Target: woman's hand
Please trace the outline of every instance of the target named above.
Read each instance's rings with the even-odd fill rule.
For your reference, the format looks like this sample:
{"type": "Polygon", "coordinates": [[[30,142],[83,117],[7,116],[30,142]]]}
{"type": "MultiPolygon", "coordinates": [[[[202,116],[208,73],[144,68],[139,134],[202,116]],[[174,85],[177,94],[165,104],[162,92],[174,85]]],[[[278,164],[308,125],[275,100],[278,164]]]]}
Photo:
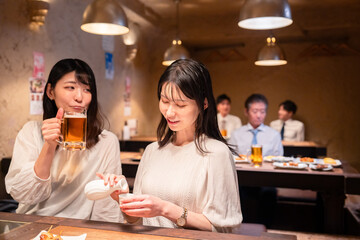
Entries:
{"type": "Polygon", "coordinates": [[[55,146],[57,145],[57,141],[61,135],[61,120],[63,116],[64,112],[63,108],[59,108],[59,109],[55,118],[53,118],[47,119],[43,121],[42,130],[42,134],[44,138],[45,142],[46,142],[51,146],[55,146]]]}
{"type": "Polygon", "coordinates": [[[123,198],[121,200],[120,205],[120,209],[126,214],[130,216],[137,217],[143,217],[147,218],[159,216],[164,216],[164,210],[166,203],[166,202],[157,197],[149,195],[132,195],[134,196],[123,198]]]}
{"type": "MultiPolygon", "coordinates": [[[[106,174],[104,175],[100,173],[96,173],[96,175],[100,178],[104,180],[104,182],[105,186],[109,184],[110,187],[112,187],[118,183],[121,179],[125,179],[126,180],[125,176],[121,175],[110,174],[106,174]]],[[[121,190],[117,190],[110,194],[111,197],[117,202],[119,202],[119,194],[122,194],[129,193],[129,187],[127,187],[127,189],[125,191],[121,190]]]]}

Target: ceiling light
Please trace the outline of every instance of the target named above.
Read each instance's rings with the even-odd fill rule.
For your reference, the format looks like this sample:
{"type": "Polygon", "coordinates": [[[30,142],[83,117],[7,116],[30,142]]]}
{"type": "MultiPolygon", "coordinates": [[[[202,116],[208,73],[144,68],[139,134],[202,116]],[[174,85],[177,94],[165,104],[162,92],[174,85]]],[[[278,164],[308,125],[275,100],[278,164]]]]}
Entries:
{"type": "Polygon", "coordinates": [[[83,16],[83,21],[81,27],[82,30],[93,34],[106,35],[120,35],[128,33],[129,31],[126,14],[120,5],[117,0],[94,0],[85,10],[83,16]]]}
{"type": "Polygon", "coordinates": [[[44,25],[45,21],[45,18],[49,9],[49,4],[47,1],[43,0],[28,0],[28,5],[30,16],[30,21],[39,25],[44,25]]]}
{"type": "Polygon", "coordinates": [[[171,65],[171,63],[179,59],[185,59],[190,57],[190,55],[186,48],[182,46],[182,42],[179,38],[179,4],[180,0],[175,0],[176,6],[176,37],[172,42],[172,46],[167,49],[164,54],[164,59],[162,63],[163,65],[167,66],[171,65]]]}
{"type": "Polygon", "coordinates": [[[163,65],[167,66],[172,65],[170,64],[178,59],[186,59],[190,57],[190,55],[186,48],[181,45],[181,40],[176,40],[176,39],[172,41],[172,46],[165,51],[164,55],[164,59],[162,63],[163,65]]]}
{"type": "Polygon", "coordinates": [[[277,66],[287,64],[287,59],[286,61],[285,56],[281,48],[276,44],[276,38],[272,36],[267,38],[267,43],[260,51],[257,58],[257,61],[255,61],[255,65],[262,66],[277,66]]]}
{"type": "Polygon", "coordinates": [[[240,18],[238,23],[239,27],[256,30],[273,29],[285,27],[292,24],[293,20],[292,20],[290,7],[287,0],[246,0],[240,11],[240,18]]]}

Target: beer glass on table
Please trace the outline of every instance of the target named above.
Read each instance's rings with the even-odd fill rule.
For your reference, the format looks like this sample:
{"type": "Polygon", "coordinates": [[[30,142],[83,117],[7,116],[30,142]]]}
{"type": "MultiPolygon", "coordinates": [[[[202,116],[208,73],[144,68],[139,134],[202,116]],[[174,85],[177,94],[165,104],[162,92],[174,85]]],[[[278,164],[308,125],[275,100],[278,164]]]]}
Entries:
{"type": "Polygon", "coordinates": [[[65,111],[61,127],[62,137],[62,141],[60,143],[64,149],[69,150],[85,150],[86,148],[87,123],[87,116],[86,109],[80,112],[75,112],[65,111]]]}
{"type": "Polygon", "coordinates": [[[221,134],[224,138],[227,137],[226,123],[223,119],[221,122],[220,131],[221,134]]]}
{"type": "Polygon", "coordinates": [[[262,152],[262,145],[252,145],[251,148],[251,160],[253,164],[254,167],[256,168],[261,166],[263,161],[262,152]]]}

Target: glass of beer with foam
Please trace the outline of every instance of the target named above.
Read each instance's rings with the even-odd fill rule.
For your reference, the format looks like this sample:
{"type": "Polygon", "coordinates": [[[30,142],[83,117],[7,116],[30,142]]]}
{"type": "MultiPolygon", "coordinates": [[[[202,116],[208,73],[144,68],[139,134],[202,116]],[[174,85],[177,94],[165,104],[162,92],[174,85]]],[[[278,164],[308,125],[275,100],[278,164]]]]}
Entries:
{"type": "Polygon", "coordinates": [[[87,116],[86,109],[82,110],[84,111],[79,112],[75,112],[65,111],[64,116],[62,122],[61,130],[62,134],[62,142],[61,142],[63,149],[70,150],[85,150],[86,148],[87,123],[87,116]]]}
{"type": "Polygon", "coordinates": [[[259,167],[261,166],[263,161],[262,152],[262,145],[252,145],[251,148],[251,160],[255,168],[259,167]]]}

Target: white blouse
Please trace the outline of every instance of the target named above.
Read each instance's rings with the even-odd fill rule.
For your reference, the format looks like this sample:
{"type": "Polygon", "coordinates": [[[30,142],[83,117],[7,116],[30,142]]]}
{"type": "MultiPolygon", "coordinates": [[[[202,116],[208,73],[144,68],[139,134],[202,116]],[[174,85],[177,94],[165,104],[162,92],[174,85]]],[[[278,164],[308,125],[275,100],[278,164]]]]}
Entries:
{"type": "MultiPolygon", "coordinates": [[[[152,195],[186,208],[190,211],[202,214],[209,220],[213,227],[213,231],[226,232],[231,232],[233,228],[238,227],[242,221],[242,215],[241,211],[237,177],[233,157],[228,147],[221,142],[210,138],[205,138],[205,149],[210,153],[202,154],[198,151],[194,142],[189,143],[183,146],[176,146],[171,143],[159,149],[157,142],[150,144],[146,149],[140,163],[135,180],[134,191],[135,194],[147,194],[152,195]]],[[[143,225],[177,228],[176,224],[164,217],[159,216],[151,218],[143,218],[143,225]]]]}
{"type": "Polygon", "coordinates": [[[20,213],[73,218],[118,222],[122,220],[118,204],[109,197],[105,199],[94,201],[88,200],[84,193],[84,188],[86,184],[96,178],[96,172],[121,174],[120,149],[117,137],[111,132],[104,130],[99,137],[99,142],[89,150],[79,151],[68,151],[60,148],[56,151],[50,171],[50,177],[44,180],[37,177],[34,171],[34,165],[41,151],[44,141],[42,137],[41,130],[42,123],[32,121],[25,124],[21,131],[18,134],[15,142],[11,164],[5,179],[7,192],[20,203],[16,212],[20,213]]]}

